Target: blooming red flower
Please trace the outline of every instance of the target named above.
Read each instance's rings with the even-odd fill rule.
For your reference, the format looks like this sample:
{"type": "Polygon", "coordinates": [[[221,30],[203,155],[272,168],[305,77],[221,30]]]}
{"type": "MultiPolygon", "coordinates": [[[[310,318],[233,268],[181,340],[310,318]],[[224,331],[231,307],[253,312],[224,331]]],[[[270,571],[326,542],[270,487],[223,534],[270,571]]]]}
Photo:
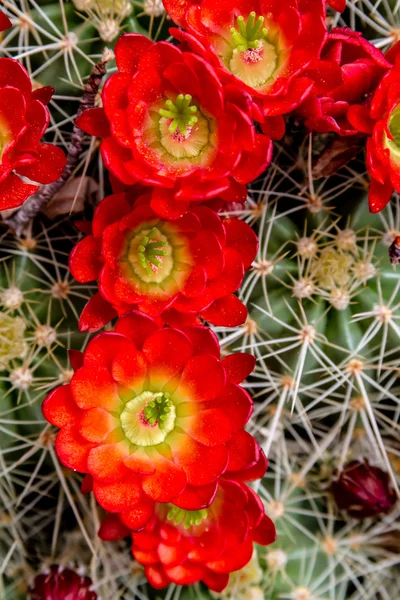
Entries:
{"type": "Polygon", "coordinates": [[[29,600],[97,600],[97,594],[91,589],[92,583],[90,578],[83,576],[68,568],[64,569],[58,565],[53,565],[46,571],[36,576],[30,589],[29,600]]]}
{"type": "Polygon", "coordinates": [[[266,466],[265,457],[252,436],[243,430],[252,410],[252,403],[248,394],[238,385],[254,368],[254,358],[246,354],[233,354],[220,361],[218,341],[207,327],[160,328],[151,318],[135,311],[119,319],[114,332],[101,333],[90,342],[83,356],[73,355],[74,366],[78,367],[70,383],[55,390],[44,401],[43,412],[48,421],[61,429],[56,439],[56,452],[65,466],[90,475],[93,479],[93,492],[98,501],[108,512],[122,512],[124,521],[132,529],[137,529],[148,519],[154,502],[172,502],[182,508],[193,510],[207,507],[215,495],[222,474],[238,480],[258,478],[264,474],[266,466]]]}
{"type": "Polygon", "coordinates": [[[354,461],[350,461],[343,469],[336,480],[332,484],[332,492],[338,507],[344,510],[351,516],[355,518],[366,518],[389,512],[398,500],[395,492],[391,485],[389,475],[380,468],[369,465],[368,462],[354,461]]]}
{"type": "Polygon", "coordinates": [[[329,81],[330,89],[321,90],[320,94],[317,85],[299,109],[299,114],[306,118],[305,124],[312,130],[320,133],[335,132],[343,136],[357,134],[358,130],[348,121],[347,114],[350,106],[361,103],[373,92],[390,65],[380,50],[376,48],[363,38],[361,33],[353,31],[349,28],[333,28],[329,34],[322,52],[323,63],[330,71],[329,81]]]}
{"type": "Polygon", "coordinates": [[[319,55],[326,36],[325,0],[288,0],[281,2],[274,0],[241,0],[234,2],[230,0],[164,0],[164,5],[174,21],[184,28],[185,32],[175,29],[170,31],[176,38],[189,44],[192,49],[206,58],[218,71],[223,79],[250,93],[262,109],[264,116],[274,118],[264,126],[276,138],[284,134],[284,124],[281,115],[290,112],[301,103],[313,87],[313,80],[303,74],[303,70],[317,64],[319,55]]]}
{"type": "Polygon", "coordinates": [[[216,325],[235,326],[245,322],[247,309],[233,293],[237,290],[257,251],[258,244],[256,235],[247,224],[236,219],[222,220],[212,209],[200,205],[174,221],[166,221],[158,217],[149,205],[150,193],[137,199],[130,195],[122,193],[106,197],[96,209],[92,225],[92,235],[86,237],[77,244],[71,253],[70,266],[73,276],[82,283],[98,279],[100,292],[90,300],[84,310],[80,320],[80,330],[97,330],[117,314],[121,315],[134,308],[153,316],[161,316],[162,320],[171,324],[183,320],[187,323],[200,324],[197,319],[198,315],[216,325]]]}
{"type": "Polygon", "coordinates": [[[37,191],[39,186],[26,183],[18,176],[24,176],[36,183],[42,184],[51,183],[59,177],[65,165],[65,155],[61,149],[51,144],[39,143],[49,123],[49,114],[45,105],[51,99],[52,88],[47,87],[32,91],[32,86],[27,72],[16,60],[8,58],[0,58],[0,210],[15,208],[21,205],[30,195],[37,191]]]}
{"type": "Polygon", "coordinates": [[[252,119],[253,103],[249,95],[234,86],[221,83],[214,68],[202,58],[190,52],[183,52],[174,45],[164,42],[153,43],[146,37],[135,34],[126,34],[118,40],[115,50],[118,73],[111,76],[105,84],[102,95],[104,108],[85,111],[77,120],[77,124],[88,133],[105,138],[101,145],[102,156],[108,169],[125,184],[130,185],[139,182],[154,186],[154,209],[162,216],[166,216],[163,207],[166,188],[173,189],[176,207],[174,217],[183,214],[191,201],[199,202],[224,194],[232,200],[246,198],[245,184],[255,179],[270,162],[272,147],[270,139],[263,134],[256,134],[252,119]]]}
{"type": "Polygon", "coordinates": [[[394,63],[391,69],[385,74],[376,90],[370,106],[361,104],[351,107],[348,113],[348,118],[355,128],[370,135],[367,141],[367,168],[371,178],[369,193],[369,208],[372,213],[376,213],[382,210],[389,201],[394,189],[400,192],[400,43],[397,43],[386,55],[387,59],[394,63]]]}
{"type": "MultiPolygon", "coordinates": [[[[211,590],[220,591],[226,587],[231,572],[241,569],[250,561],[253,553],[253,542],[267,546],[275,541],[276,535],[274,524],[264,513],[263,504],[254,491],[244,484],[227,480],[223,478],[216,496],[209,508],[196,511],[184,510],[170,504],[157,504],[152,518],[141,532],[132,534],[134,559],[144,565],[146,575],[153,588],[162,588],[172,583],[185,586],[202,580],[211,590]]],[[[128,530],[112,518],[106,517],[98,533],[102,539],[109,540],[117,539],[126,535],[128,530]]]]}

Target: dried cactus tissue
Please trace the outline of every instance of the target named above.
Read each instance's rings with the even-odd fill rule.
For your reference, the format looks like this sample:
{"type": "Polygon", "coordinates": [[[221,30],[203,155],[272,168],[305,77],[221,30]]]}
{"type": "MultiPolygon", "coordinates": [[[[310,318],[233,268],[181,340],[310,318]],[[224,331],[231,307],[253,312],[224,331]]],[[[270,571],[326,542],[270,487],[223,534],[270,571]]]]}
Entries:
{"type": "Polygon", "coordinates": [[[399,600],[400,588],[400,1],[394,0],[0,0],[0,600],[399,600]]]}

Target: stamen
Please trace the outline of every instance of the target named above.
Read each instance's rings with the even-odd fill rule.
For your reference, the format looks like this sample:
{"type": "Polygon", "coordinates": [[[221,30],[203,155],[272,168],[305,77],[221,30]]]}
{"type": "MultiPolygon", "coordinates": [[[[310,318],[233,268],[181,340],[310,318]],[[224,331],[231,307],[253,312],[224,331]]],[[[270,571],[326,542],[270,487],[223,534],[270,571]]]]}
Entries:
{"type": "Polygon", "coordinates": [[[171,410],[172,404],[169,393],[163,393],[163,394],[150,401],[147,406],[143,409],[144,416],[148,424],[152,426],[158,424],[159,428],[162,429],[167,418],[167,417],[171,410]]]}
{"type": "Polygon", "coordinates": [[[169,99],[165,101],[165,108],[159,110],[159,113],[162,117],[173,120],[169,126],[169,133],[174,134],[179,128],[180,134],[185,135],[187,131],[187,127],[193,127],[198,121],[198,117],[194,115],[198,110],[196,106],[190,104],[192,100],[192,96],[188,94],[185,95],[179,94],[176,99],[175,103],[169,99]]]}
{"type": "Polygon", "coordinates": [[[183,524],[184,528],[187,529],[195,525],[199,525],[207,517],[208,513],[207,509],[203,509],[196,511],[188,511],[180,508],[176,506],[171,506],[167,516],[167,519],[171,521],[176,525],[183,524]]]}
{"type": "Polygon", "coordinates": [[[237,17],[237,22],[239,31],[233,27],[231,29],[232,40],[239,52],[245,52],[250,49],[255,49],[259,47],[259,42],[266,37],[268,30],[263,27],[265,18],[261,16],[256,19],[256,14],[253,10],[249,16],[246,25],[243,16],[237,17]]]}

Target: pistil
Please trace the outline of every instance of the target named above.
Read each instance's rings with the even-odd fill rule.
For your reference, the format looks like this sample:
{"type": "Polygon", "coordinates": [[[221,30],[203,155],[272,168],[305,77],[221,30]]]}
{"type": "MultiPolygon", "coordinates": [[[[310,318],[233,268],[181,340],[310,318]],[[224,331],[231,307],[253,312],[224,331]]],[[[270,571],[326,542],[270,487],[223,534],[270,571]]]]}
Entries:
{"type": "Polygon", "coordinates": [[[151,276],[153,272],[157,271],[162,265],[161,257],[167,256],[168,252],[162,249],[167,243],[164,241],[153,239],[159,231],[154,227],[147,235],[143,236],[138,247],[138,257],[139,263],[143,269],[145,269],[148,275],[151,276]]]}
{"type": "Polygon", "coordinates": [[[249,16],[246,24],[242,15],[237,18],[237,23],[238,29],[232,27],[231,30],[232,39],[235,46],[239,52],[245,52],[251,49],[253,50],[258,48],[261,40],[265,38],[267,34],[267,29],[263,27],[264,21],[264,17],[261,16],[256,19],[256,14],[253,10],[249,16]]]}
{"type": "Polygon", "coordinates": [[[159,114],[163,117],[172,120],[168,128],[170,133],[173,134],[178,131],[184,136],[186,135],[188,127],[193,127],[198,122],[198,118],[195,114],[198,110],[196,106],[191,104],[192,96],[188,94],[185,95],[179,94],[174,102],[169,99],[165,101],[165,108],[159,109],[159,114]]]}

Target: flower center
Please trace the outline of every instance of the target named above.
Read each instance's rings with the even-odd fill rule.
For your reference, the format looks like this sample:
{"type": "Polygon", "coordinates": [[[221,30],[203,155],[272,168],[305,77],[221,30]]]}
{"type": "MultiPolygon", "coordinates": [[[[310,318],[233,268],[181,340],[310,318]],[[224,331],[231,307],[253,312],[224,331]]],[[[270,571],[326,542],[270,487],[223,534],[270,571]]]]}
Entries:
{"type": "MultiPolygon", "coordinates": [[[[196,113],[198,109],[195,105],[191,105],[192,96],[188,94],[185,95],[179,94],[174,102],[169,99],[165,101],[165,108],[159,109],[159,114],[163,117],[171,120],[168,129],[171,134],[176,134],[183,136],[183,141],[187,139],[190,134],[186,129],[193,127],[198,121],[198,117],[193,113],[196,113]]],[[[175,139],[175,141],[180,141],[179,139],[175,139]]]]}
{"type": "Polygon", "coordinates": [[[394,139],[392,140],[387,140],[390,150],[394,152],[398,159],[400,160],[400,103],[392,112],[389,119],[389,130],[394,139]]]}
{"type": "Polygon", "coordinates": [[[189,529],[191,527],[196,525],[200,525],[204,519],[208,516],[208,509],[203,509],[195,511],[190,511],[182,509],[176,506],[171,506],[167,515],[167,519],[173,522],[176,526],[182,524],[185,529],[189,529]]]}
{"type": "Polygon", "coordinates": [[[233,27],[231,29],[232,42],[239,52],[246,52],[250,49],[258,49],[260,45],[260,41],[266,37],[267,33],[267,29],[263,25],[265,20],[263,16],[259,16],[256,20],[256,14],[253,10],[249,16],[246,24],[243,16],[239,16],[237,19],[237,28],[233,27]]]}
{"type": "Polygon", "coordinates": [[[155,393],[146,391],[127,402],[120,416],[121,425],[127,439],[132,443],[139,446],[150,446],[159,444],[163,442],[167,436],[174,428],[176,416],[175,406],[169,394],[161,392],[155,393]]]}
{"type": "Polygon", "coordinates": [[[167,245],[167,241],[158,240],[154,237],[159,233],[155,226],[148,234],[143,236],[138,247],[138,254],[137,254],[139,263],[143,269],[145,269],[148,275],[151,276],[154,272],[158,272],[159,268],[163,266],[162,258],[168,255],[168,251],[161,249],[167,245]]]}
{"type": "Polygon", "coordinates": [[[171,402],[169,393],[163,393],[161,396],[157,396],[147,404],[143,411],[145,419],[149,425],[154,425],[158,424],[158,425],[162,430],[164,425],[173,406],[172,402],[171,402]]]}

